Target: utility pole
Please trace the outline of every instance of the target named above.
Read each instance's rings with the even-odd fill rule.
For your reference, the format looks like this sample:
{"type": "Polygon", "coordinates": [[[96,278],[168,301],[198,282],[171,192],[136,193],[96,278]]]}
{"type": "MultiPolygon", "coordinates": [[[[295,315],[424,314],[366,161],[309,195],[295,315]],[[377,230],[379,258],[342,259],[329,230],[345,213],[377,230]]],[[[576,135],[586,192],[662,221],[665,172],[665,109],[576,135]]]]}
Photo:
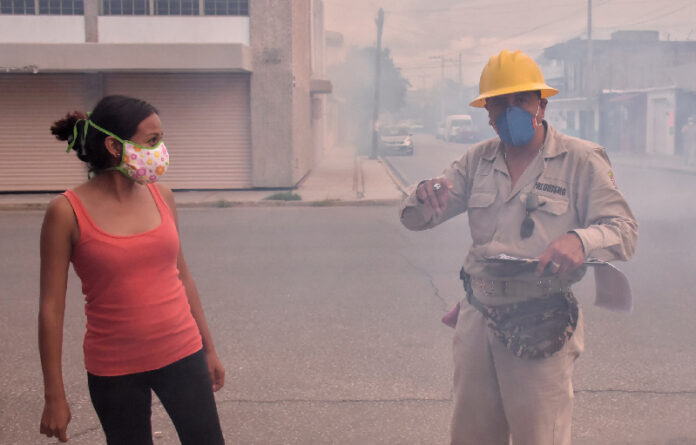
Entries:
{"type": "Polygon", "coordinates": [[[441,122],[445,120],[444,104],[445,70],[445,55],[439,56],[430,56],[429,59],[440,59],[441,63],[441,79],[439,87],[440,105],[440,120],[441,122]]]}
{"type": "Polygon", "coordinates": [[[593,51],[592,28],[592,0],[588,0],[587,15],[587,38],[588,42],[587,51],[587,79],[586,83],[587,87],[587,94],[591,94],[593,86],[593,51]]]}
{"type": "MultiPolygon", "coordinates": [[[[594,72],[593,61],[592,19],[592,0],[588,0],[587,21],[587,28],[588,50],[587,59],[588,59],[586,71],[587,75],[586,83],[587,89],[584,97],[596,97],[594,89],[595,85],[594,78],[596,77],[594,72]]],[[[584,127],[587,127],[584,131],[586,135],[582,135],[583,129],[581,129],[581,137],[594,140],[595,138],[595,125],[594,112],[590,113],[587,113],[588,118],[586,118],[584,127]]],[[[593,104],[593,100],[588,103],[593,104]]],[[[590,106],[594,109],[594,105],[590,106]]]]}
{"type": "Polygon", "coordinates": [[[460,51],[458,55],[458,82],[461,89],[462,86],[462,52],[460,51]]]}
{"type": "Polygon", "coordinates": [[[382,34],[384,19],[384,12],[382,8],[380,8],[375,22],[377,26],[376,67],[375,70],[375,92],[372,125],[372,143],[370,159],[376,159],[377,157],[379,137],[378,132],[379,106],[380,100],[380,84],[382,51],[381,46],[382,34]]]}
{"type": "Polygon", "coordinates": [[[441,62],[441,81],[444,82],[445,74],[445,58],[444,56],[440,56],[441,62]]]}
{"type": "Polygon", "coordinates": [[[457,107],[460,107],[462,102],[463,95],[462,72],[462,53],[461,50],[458,54],[458,95],[457,93],[458,102],[457,107]]]}

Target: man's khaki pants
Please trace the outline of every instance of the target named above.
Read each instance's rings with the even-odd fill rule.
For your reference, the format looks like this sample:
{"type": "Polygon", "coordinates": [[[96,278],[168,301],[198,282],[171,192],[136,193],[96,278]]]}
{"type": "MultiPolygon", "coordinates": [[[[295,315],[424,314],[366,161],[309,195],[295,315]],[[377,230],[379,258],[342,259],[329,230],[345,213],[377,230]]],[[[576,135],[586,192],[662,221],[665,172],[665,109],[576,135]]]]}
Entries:
{"type": "Polygon", "coordinates": [[[516,357],[495,337],[481,313],[464,301],[458,318],[453,345],[455,370],[454,377],[455,405],[451,428],[452,445],[509,445],[511,436],[513,445],[569,445],[571,441],[571,429],[573,398],[572,376],[575,360],[584,348],[583,320],[580,312],[575,333],[562,349],[546,359],[526,359],[516,357]]]}

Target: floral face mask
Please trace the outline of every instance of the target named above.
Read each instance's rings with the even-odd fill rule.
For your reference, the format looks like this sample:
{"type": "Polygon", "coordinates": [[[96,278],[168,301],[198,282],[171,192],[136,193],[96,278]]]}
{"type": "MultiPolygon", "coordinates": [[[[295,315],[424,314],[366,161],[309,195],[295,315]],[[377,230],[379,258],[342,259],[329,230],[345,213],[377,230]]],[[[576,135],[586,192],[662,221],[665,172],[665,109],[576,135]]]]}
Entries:
{"type": "MultiPolygon", "coordinates": [[[[169,163],[169,155],[163,140],[153,147],[148,147],[140,145],[134,142],[122,139],[109,131],[102,128],[87,119],[85,123],[83,138],[86,136],[89,125],[103,133],[113,137],[122,143],[122,153],[120,165],[106,169],[119,171],[134,181],[140,184],[145,184],[157,182],[166,173],[169,163]]],[[[74,141],[77,136],[77,123],[75,126],[73,139],[68,148],[68,152],[73,147],[74,141]]]]}
{"type": "Polygon", "coordinates": [[[163,140],[154,147],[144,147],[129,141],[122,141],[123,147],[121,163],[116,167],[111,168],[119,171],[136,182],[142,184],[153,183],[159,180],[165,173],[169,164],[169,156],[163,140]]]}

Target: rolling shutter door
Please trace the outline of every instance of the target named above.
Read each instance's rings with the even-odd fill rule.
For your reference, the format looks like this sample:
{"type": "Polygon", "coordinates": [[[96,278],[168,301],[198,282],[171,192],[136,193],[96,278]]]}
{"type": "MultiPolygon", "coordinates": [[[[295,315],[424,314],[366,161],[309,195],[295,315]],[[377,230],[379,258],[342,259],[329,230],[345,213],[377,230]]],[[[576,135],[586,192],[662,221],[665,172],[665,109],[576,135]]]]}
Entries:
{"type": "Polygon", "coordinates": [[[87,168],[76,156],[74,152],[66,153],[67,143],[56,140],[50,132],[51,124],[70,111],[87,110],[88,94],[85,87],[86,77],[78,74],[1,74],[0,79],[0,191],[61,191],[79,184],[87,179],[87,168]]]}
{"type": "Polygon", "coordinates": [[[119,74],[107,74],[104,78],[105,94],[121,94],[140,98],[149,102],[159,110],[165,135],[164,140],[171,157],[171,164],[162,182],[175,189],[235,189],[251,187],[251,159],[249,97],[249,76],[245,74],[219,73],[211,74],[132,74],[119,74]]]}

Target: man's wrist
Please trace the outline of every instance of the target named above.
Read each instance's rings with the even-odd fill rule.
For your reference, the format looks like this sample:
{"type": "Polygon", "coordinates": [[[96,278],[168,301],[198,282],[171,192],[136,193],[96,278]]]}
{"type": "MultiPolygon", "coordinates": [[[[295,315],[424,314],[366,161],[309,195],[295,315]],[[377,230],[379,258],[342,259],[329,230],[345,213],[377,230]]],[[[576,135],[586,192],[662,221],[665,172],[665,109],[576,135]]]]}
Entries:
{"type": "Polygon", "coordinates": [[[578,233],[573,230],[569,231],[567,233],[575,236],[578,240],[580,244],[583,251],[583,254],[586,258],[587,253],[585,249],[584,243],[583,243],[582,239],[578,233]]]}

